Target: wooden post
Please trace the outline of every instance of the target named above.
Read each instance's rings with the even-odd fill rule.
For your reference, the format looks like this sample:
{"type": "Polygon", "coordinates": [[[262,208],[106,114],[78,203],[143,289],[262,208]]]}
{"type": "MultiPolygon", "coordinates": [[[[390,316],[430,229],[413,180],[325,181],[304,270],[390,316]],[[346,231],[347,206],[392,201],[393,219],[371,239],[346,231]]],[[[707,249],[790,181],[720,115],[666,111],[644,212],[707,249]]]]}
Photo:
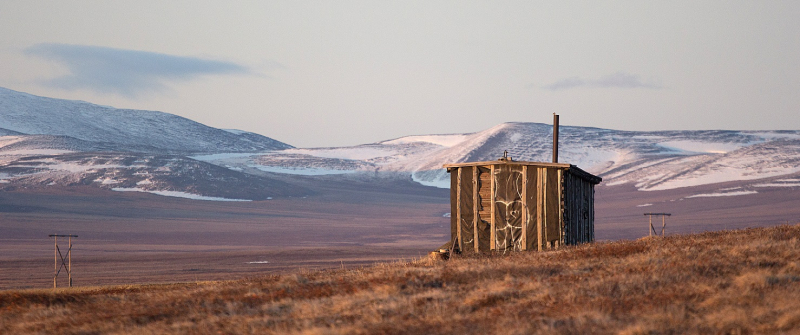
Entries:
{"type": "Polygon", "coordinates": [[[67,253],[69,262],[67,270],[69,282],[69,287],[72,287],[71,265],[71,253],[72,245],[71,240],[72,236],[71,234],[68,238],[69,243],[68,241],[69,246],[68,251],[67,253]]]}
{"type": "MultiPolygon", "coordinates": [[[[457,171],[457,179],[456,202],[457,206],[456,211],[456,215],[457,227],[456,225],[457,233],[457,240],[456,242],[459,252],[463,252],[463,246],[461,228],[462,221],[461,206],[461,197],[462,185],[461,187],[462,179],[462,172],[463,168],[459,167],[457,171]]],[[[455,248],[456,244],[452,247],[455,248]]]]}
{"type": "Polygon", "coordinates": [[[495,165],[490,165],[490,205],[491,203],[490,213],[491,217],[490,222],[490,250],[496,250],[496,241],[495,210],[496,194],[495,171],[495,165]]]}
{"type": "Polygon", "coordinates": [[[71,264],[71,252],[72,246],[71,237],[79,237],[75,235],[51,234],[49,237],[54,237],[54,269],[53,288],[56,289],[57,287],[57,279],[62,267],[66,270],[68,277],[68,283],[69,287],[72,287],[71,264]],[[61,253],[57,241],[58,237],[68,237],[68,248],[66,258],[61,253]]]}
{"type": "Polygon", "coordinates": [[[527,182],[528,184],[527,175],[527,165],[523,165],[522,168],[522,206],[522,227],[521,246],[520,250],[527,250],[527,246],[528,218],[527,187],[527,182]]]}
{"type": "Polygon", "coordinates": [[[544,204],[545,200],[545,196],[544,189],[546,184],[545,180],[546,174],[546,168],[537,168],[538,179],[537,186],[537,246],[538,244],[537,251],[543,251],[543,226],[546,217],[543,208],[545,208],[544,204]]]}
{"type": "Polygon", "coordinates": [[[480,206],[478,194],[479,195],[478,171],[479,169],[477,166],[473,168],[473,172],[472,176],[473,180],[473,219],[473,233],[474,237],[473,240],[474,250],[476,253],[480,251],[479,247],[478,224],[480,219],[479,214],[479,210],[480,206]]]}
{"type": "Polygon", "coordinates": [[[553,163],[558,163],[558,148],[559,126],[559,117],[557,114],[553,113],[554,118],[553,125],[553,163]]]}
{"type": "Polygon", "coordinates": [[[652,216],[661,216],[662,218],[662,232],[661,237],[665,236],[665,217],[667,216],[671,216],[671,213],[644,213],[645,216],[649,216],[649,224],[650,228],[649,235],[651,238],[654,234],[658,237],[658,233],[656,232],[654,227],[652,223],[652,216]]]}
{"type": "Polygon", "coordinates": [[[57,288],[57,284],[58,266],[58,247],[57,240],[58,236],[56,234],[54,237],[54,268],[53,289],[57,288]]]}
{"type": "Polygon", "coordinates": [[[558,169],[557,175],[558,185],[558,204],[559,208],[558,213],[558,232],[559,238],[556,247],[559,247],[564,244],[565,240],[564,223],[564,210],[565,205],[564,194],[564,175],[562,169],[558,169]]]}

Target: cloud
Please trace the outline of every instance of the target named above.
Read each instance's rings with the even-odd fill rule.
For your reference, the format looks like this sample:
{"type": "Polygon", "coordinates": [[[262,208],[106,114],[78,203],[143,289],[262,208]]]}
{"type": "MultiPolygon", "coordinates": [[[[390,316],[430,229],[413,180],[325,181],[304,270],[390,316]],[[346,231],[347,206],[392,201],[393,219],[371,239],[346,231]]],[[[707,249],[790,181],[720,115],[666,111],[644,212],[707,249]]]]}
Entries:
{"type": "Polygon", "coordinates": [[[618,72],[613,74],[608,75],[595,79],[586,80],[578,77],[574,77],[563,79],[543,87],[545,89],[555,91],[584,87],[591,88],[636,88],[659,89],[663,87],[653,82],[645,82],[640,79],[639,76],[622,72],[618,72]]]}
{"type": "Polygon", "coordinates": [[[550,85],[544,87],[545,89],[554,90],[560,90],[569,89],[577,87],[586,86],[587,82],[577,77],[570,77],[572,78],[567,78],[556,82],[550,85]]]}
{"type": "Polygon", "coordinates": [[[43,58],[62,63],[69,69],[71,74],[43,81],[46,85],[68,90],[81,89],[88,89],[103,93],[117,94],[132,98],[147,92],[157,92],[163,90],[166,81],[187,81],[203,75],[242,74],[251,74],[250,70],[238,64],[227,62],[149,52],[91,46],[43,43],[34,45],[24,50],[26,54],[43,58]]]}

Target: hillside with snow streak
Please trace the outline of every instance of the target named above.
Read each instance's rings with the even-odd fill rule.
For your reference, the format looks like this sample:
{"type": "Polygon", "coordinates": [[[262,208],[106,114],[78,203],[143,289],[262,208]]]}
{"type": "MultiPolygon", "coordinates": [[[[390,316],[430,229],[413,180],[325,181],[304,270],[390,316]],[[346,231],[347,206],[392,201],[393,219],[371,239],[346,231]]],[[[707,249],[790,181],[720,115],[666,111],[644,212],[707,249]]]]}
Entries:
{"type": "Polygon", "coordinates": [[[73,141],[72,147],[77,151],[85,151],[106,148],[125,151],[175,153],[248,152],[286,149],[292,146],[267,137],[253,133],[218,129],[172,114],[154,111],[120,109],[92,104],[87,102],[48,98],[0,88],[0,135],[51,135],[58,142],[73,141]]]}
{"type": "MultiPolygon", "coordinates": [[[[202,184],[209,180],[229,180],[231,185],[243,185],[252,175],[270,180],[274,178],[290,181],[298,177],[359,180],[394,179],[412,180],[422,185],[448,188],[450,180],[443,164],[496,160],[506,151],[516,161],[551,162],[552,142],[552,125],[536,123],[504,123],[476,133],[415,135],[348,147],[296,148],[261,135],[241,131],[212,128],[184,118],[161,112],[116,109],[83,102],[46,98],[0,88],[0,185],[5,189],[27,185],[74,184],[76,180],[112,189],[114,185],[97,182],[96,167],[87,167],[78,160],[80,153],[108,153],[134,160],[143,155],[171,155],[182,161],[200,161],[223,169],[203,169],[208,176],[186,184],[161,182],[146,187],[147,191],[185,192],[205,196],[225,195],[253,199],[291,193],[289,184],[269,183],[275,191],[241,192],[234,190],[215,190],[202,184]],[[45,157],[65,164],[29,164],[29,160],[46,163],[45,157]],[[58,167],[71,162],[73,167],[86,167],[65,171],[58,167]]],[[[572,164],[603,178],[603,185],[609,186],[629,184],[642,191],[664,190],[736,181],[743,181],[742,188],[724,195],[750,194],[763,187],[793,187],[800,176],[800,131],[741,131],[719,130],[695,131],[624,131],[586,127],[562,126],[560,130],[560,162],[572,164]]],[[[139,183],[137,178],[122,172],[115,180],[121,184],[139,183]]],[[[119,167],[108,167],[106,171],[118,171],[119,167]]],[[[223,182],[213,187],[228,188],[223,182]]],[[[182,174],[187,177],[193,172],[186,170],[182,174]]],[[[188,162],[187,166],[206,166],[188,162]]]]}
{"type": "MultiPolygon", "coordinates": [[[[559,161],[575,165],[604,178],[605,185],[632,183],[640,190],[660,190],[730,181],[760,179],[792,174],[800,172],[800,131],[747,132],[743,131],[668,131],[646,132],[621,131],[584,127],[560,127],[559,161]]],[[[526,123],[506,123],[472,135],[459,144],[427,156],[413,172],[414,179],[423,183],[446,185],[447,175],[441,168],[442,164],[498,159],[506,149],[515,160],[548,162],[552,158],[552,129],[550,125],[526,123]]]]}
{"type": "Polygon", "coordinates": [[[88,185],[119,191],[134,191],[204,200],[263,200],[275,197],[303,196],[311,193],[307,189],[266,176],[257,176],[194,160],[187,156],[193,154],[264,152],[286,149],[292,146],[261,135],[248,132],[213,128],[185,118],[163,112],[119,109],[82,102],[42,97],[0,88],[0,190],[65,187],[88,185]]]}
{"type": "MultiPolygon", "coordinates": [[[[757,180],[800,173],[800,131],[661,131],[649,132],[623,131],[585,127],[561,126],[560,132],[559,162],[572,164],[604,178],[604,185],[634,184],[638,190],[661,190],[731,181],[757,180]]],[[[441,165],[454,163],[497,160],[506,150],[514,160],[550,162],[552,153],[552,125],[536,123],[504,123],[483,131],[469,134],[418,135],[351,147],[293,149],[276,152],[250,160],[248,164],[277,172],[302,174],[309,166],[321,172],[386,174],[406,176],[421,184],[445,188],[449,187],[449,177],[441,165]],[[301,160],[287,159],[292,155],[301,160]]]]}

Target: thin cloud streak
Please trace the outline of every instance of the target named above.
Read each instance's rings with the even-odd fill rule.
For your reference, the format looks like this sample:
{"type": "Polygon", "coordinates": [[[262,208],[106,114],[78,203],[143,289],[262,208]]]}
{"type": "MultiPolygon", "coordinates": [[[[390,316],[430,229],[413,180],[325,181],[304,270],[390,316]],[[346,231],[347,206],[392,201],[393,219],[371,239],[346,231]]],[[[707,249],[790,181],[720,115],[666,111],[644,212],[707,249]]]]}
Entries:
{"type": "Polygon", "coordinates": [[[118,94],[130,98],[134,98],[144,93],[164,91],[166,81],[187,81],[203,75],[246,74],[253,74],[250,70],[243,66],[234,63],[142,51],[129,50],[94,46],[44,43],[34,45],[26,49],[25,54],[63,63],[70,71],[69,75],[42,81],[45,85],[68,90],[87,89],[102,93],[118,94]]]}
{"type": "Polygon", "coordinates": [[[608,75],[595,79],[586,80],[578,77],[572,77],[560,80],[549,85],[543,87],[543,89],[554,91],[566,90],[585,87],[586,88],[618,88],[633,89],[637,88],[658,89],[664,88],[660,85],[652,82],[645,82],[640,79],[639,76],[622,72],[618,72],[613,74],[608,75]]]}

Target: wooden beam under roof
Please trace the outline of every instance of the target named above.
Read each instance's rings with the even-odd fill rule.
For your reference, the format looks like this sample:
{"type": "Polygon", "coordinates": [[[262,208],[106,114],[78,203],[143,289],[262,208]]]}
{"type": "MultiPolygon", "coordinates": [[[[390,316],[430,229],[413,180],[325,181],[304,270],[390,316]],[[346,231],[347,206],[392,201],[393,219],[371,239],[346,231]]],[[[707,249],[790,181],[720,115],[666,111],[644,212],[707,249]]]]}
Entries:
{"type": "Polygon", "coordinates": [[[539,162],[523,161],[501,160],[497,160],[493,161],[469,162],[462,163],[448,164],[442,166],[447,169],[447,172],[451,172],[451,169],[463,167],[501,165],[499,164],[518,165],[529,166],[548,167],[559,168],[568,170],[579,177],[588,181],[594,184],[599,184],[602,180],[602,178],[589,173],[574,165],[561,163],[553,163],[539,162]]]}
{"type": "Polygon", "coordinates": [[[568,168],[572,165],[569,164],[557,163],[533,162],[529,161],[498,160],[495,160],[493,161],[469,162],[462,163],[448,164],[443,165],[444,168],[464,167],[471,166],[485,166],[498,164],[521,165],[533,165],[547,167],[553,167],[568,168]]]}

